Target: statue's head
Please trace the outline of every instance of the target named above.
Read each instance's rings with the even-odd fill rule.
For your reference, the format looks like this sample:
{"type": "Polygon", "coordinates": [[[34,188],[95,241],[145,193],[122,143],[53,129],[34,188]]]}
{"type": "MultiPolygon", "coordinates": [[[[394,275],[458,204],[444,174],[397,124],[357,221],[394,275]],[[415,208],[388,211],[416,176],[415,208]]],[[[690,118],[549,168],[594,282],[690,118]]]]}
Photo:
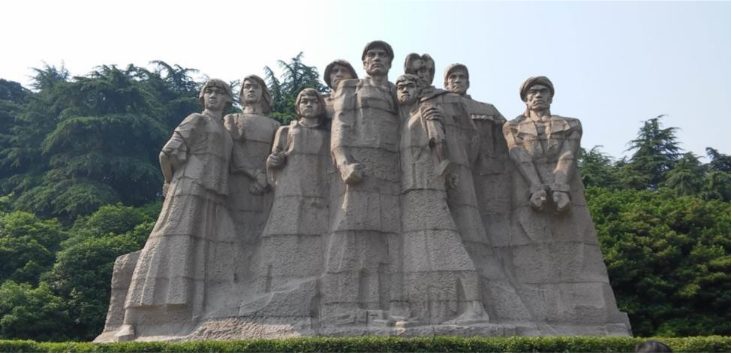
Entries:
{"type": "Polygon", "coordinates": [[[383,41],[374,41],[367,44],[362,54],[363,66],[368,75],[387,75],[392,63],[394,56],[391,46],[387,43],[383,41]]]}
{"type": "Polygon", "coordinates": [[[323,99],[319,92],[312,88],[305,88],[299,92],[295,102],[295,109],[298,117],[311,118],[319,118],[319,123],[322,124],[325,122],[325,104],[323,99]]]}
{"type": "Polygon", "coordinates": [[[240,102],[243,108],[250,105],[260,105],[262,115],[263,114],[267,114],[271,111],[273,104],[273,100],[271,95],[264,80],[256,75],[249,75],[242,80],[241,87],[239,94],[240,102]]]}
{"type": "Polygon", "coordinates": [[[398,77],[396,81],[397,98],[400,104],[405,105],[411,105],[417,101],[419,97],[420,85],[421,80],[418,76],[410,74],[405,74],[398,77]]]}
{"type": "Polygon", "coordinates": [[[521,86],[520,91],[521,100],[525,102],[527,108],[527,112],[531,110],[535,111],[538,110],[545,110],[549,109],[555,92],[553,84],[547,77],[542,76],[528,78],[521,86]]]}
{"type": "Polygon", "coordinates": [[[465,95],[470,85],[469,80],[469,74],[468,70],[466,66],[462,64],[455,63],[448,66],[445,71],[444,78],[444,88],[449,91],[455,93],[462,95],[465,95]]]}
{"type": "Polygon", "coordinates": [[[341,59],[337,59],[332,62],[326,66],[324,74],[324,80],[331,89],[335,90],[339,81],[343,80],[352,79],[357,79],[358,77],[356,72],[349,62],[341,59]]]}
{"type": "Polygon", "coordinates": [[[233,96],[229,84],[219,79],[211,79],[206,82],[201,89],[199,95],[199,101],[204,108],[215,111],[224,111],[231,107],[233,103],[233,96]]]}
{"type": "Polygon", "coordinates": [[[429,54],[420,55],[416,53],[411,53],[405,58],[404,71],[407,74],[417,75],[423,82],[423,87],[428,87],[432,85],[435,73],[435,62],[429,54]]]}

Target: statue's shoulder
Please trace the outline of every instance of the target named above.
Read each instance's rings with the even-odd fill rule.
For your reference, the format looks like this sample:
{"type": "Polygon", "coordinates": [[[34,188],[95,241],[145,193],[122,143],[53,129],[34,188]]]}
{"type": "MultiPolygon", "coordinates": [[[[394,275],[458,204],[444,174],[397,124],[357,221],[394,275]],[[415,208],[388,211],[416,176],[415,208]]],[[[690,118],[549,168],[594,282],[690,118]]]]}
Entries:
{"type": "Polygon", "coordinates": [[[506,121],[505,126],[517,126],[528,119],[525,115],[522,114],[511,120],[506,121]]]}
{"type": "Polygon", "coordinates": [[[554,120],[560,120],[566,122],[570,129],[580,129],[581,131],[581,121],[577,118],[560,116],[558,115],[552,115],[551,119],[554,120]]]}
{"type": "Polygon", "coordinates": [[[223,119],[224,123],[231,122],[236,122],[241,115],[241,113],[232,113],[225,115],[223,119]]]}
{"type": "Polygon", "coordinates": [[[182,120],[178,127],[179,128],[190,128],[198,126],[205,124],[206,120],[204,115],[200,113],[192,113],[182,120]]]}

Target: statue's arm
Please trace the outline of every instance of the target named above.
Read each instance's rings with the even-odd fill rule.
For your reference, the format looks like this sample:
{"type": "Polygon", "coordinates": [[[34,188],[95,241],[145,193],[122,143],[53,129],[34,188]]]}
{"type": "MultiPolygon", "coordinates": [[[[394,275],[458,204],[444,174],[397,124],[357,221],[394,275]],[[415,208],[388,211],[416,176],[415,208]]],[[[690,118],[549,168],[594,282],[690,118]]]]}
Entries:
{"type": "Polygon", "coordinates": [[[172,136],[162,149],[159,155],[159,162],[164,178],[163,197],[167,192],[167,186],[173,179],[175,171],[179,169],[184,165],[188,158],[189,148],[195,136],[195,130],[205,122],[199,114],[194,114],[187,117],[174,131],[172,136]]]}
{"type": "Polygon", "coordinates": [[[356,98],[355,87],[349,83],[341,81],[338,86],[335,94],[334,101],[335,113],[332,121],[331,134],[331,154],[334,162],[340,173],[342,179],[348,184],[356,184],[360,182],[361,178],[361,165],[355,162],[351,155],[348,147],[350,141],[354,140],[356,113],[357,115],[355,102],[356,98]]]}
{"type": "Polygon", "coordinates": [[[520,174],[529,186],[532,194],[540,190],[544,190],[545,189],[534,164],[531,156],[522,145],[518,144],[516,140],[516,126],[510,122],[506,122],[503,127],[503,133],[506,140],[509,151],[509,155],[516,164],[516,166],[520,174]]]}
{"type": "Polygon", "coordinates": [[[563,142],[556,167],[553,172],[554,174],[554,184],[550,187],[553,192],[557,191],[562,192],[569,192],[570,189],[569,184],[576,171],[577,165],[576,160],[579,153],[582,134],[582,128],[579,120],[572,120],[570,123],[570,128],[569,133],[565,141],[563,142]]]}
{"type": "Polygon", "coordinates": [[[286,157],[285,152],[287,148],[287,141],[289,133],[289,126],[285,126],[277,129],[272,146],[271,152],[267,159],[267,169],[281,169],[286,162],[286,157]]]}

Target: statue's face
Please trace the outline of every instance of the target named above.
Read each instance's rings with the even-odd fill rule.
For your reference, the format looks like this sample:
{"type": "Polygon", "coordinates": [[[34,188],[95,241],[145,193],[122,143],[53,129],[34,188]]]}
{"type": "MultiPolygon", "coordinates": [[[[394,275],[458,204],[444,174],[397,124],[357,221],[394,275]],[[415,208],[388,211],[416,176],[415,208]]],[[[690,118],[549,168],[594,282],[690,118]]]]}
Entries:
{"type": "Polygon", "coordinates": [[[411,62],[411,70],[410,74],[418,76],[423,83],[424,87],[428,87],[431,86],[433,79],[432,75],[430,74],[430,70],[429,63],[421,59],[416,59],[411,62]]]}
{"type": "Polygon", "coordinates": [[[363,63],[365,72],[370,75],[386,75],[391,67],[391,59],[385,49],[377,47],[368,50],[364,59],[363,63]]]}
{"type": "Polygon", "coordinates": [[[257,103],[261,100],[262,96],[263,89],[258,82],[249,80],[245,80],[242,87],[243,93],[242,95],[246,103],[257,103]]]}
{"type": "Polygon", "coordinates": [[[447,79],[448,87],[445,88],[451,92],[461,94],[459,95],[464,95],[469,87],[469,83],[468,74],[463,69],[457,69],[450,72],[447,79]]]}
{"type": "Polygon", "coordinates": [[[527,107],[531,110],[540,110],[549,109],[552,102],[552,96],[551,92],[548,87],[543,85],[538,84],[530,87],[526,94],[525,100],[527,107]]]}
{"type": "Polygon", "coordinates": [[[298,105],[298,109],[301,117],[310,118],[316,118],[320,110],[320,104],[318,98],[314,96],[310,95],[305,95],[300,98],[298,105]]]}
{"type": "Polygon", "coordinates": [[[226,93],[225,89],[218,87],[213,86],[207,87],[204,91],[204,102],[205,108],[211,111],[223,111],[226,106],[227,102],[226,93]]]}
{"type": "Polygon", "coordinates": [[[418,97],[419,90],[418,86],[416,82],[407,80],[398,82],[396,87],[397,91],[397,97],[400,104],[404,105],[408,105],[412,104],[417,101],[418,97]]]}
{"type": "Polygon", "coordinates": [[[335,64],[332,69],[330,73],[330,77],[329,78],[331,86],[334,90],[336,88],[339,81],[344,80],[350,79],[354,79],[347,67],[341,65],[335,64]]]}

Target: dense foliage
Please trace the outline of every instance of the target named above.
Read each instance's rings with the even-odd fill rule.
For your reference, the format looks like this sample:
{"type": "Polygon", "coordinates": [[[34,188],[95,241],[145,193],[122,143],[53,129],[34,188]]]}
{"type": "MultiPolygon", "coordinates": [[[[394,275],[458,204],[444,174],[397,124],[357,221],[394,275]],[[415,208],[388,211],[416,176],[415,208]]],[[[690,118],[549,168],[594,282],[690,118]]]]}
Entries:
{"type": "MultiPolygon", "coordinates": [[[[187,115],[200,110],[197,94],[202,82],[191,77],[195,70],[156,61],[152,70],[134,66],[123,69],[103,65],[87,76],[71,78],[65,69],[48,66],[36,70],[32,91],[16,83],[0,79],[0,276],[0,338],[44,340],[89,340],[101,332],[107,311],[113,262],[117,256],[140,249],[153,227],[161,206],[159,191],[162,181],[156,156],[175,126],[187,115]]],[[[730,335],[730,156],[708,147],[706,164],[695,154],[681,151],[673,128],[663,128],[661,115],[645,122],[630,145],[631,156],[615,160],[596,147],[581,152],[579,166],[619,307],[629,314],[635,335],[646,336],[730,335]]],[[[304,86],[326,91],[315,68],[302,63],[302,52],[288,62],[277,62],[284,74],[278,79],[268,67],[264,75],[276,101],[272,116],[284,123],[294,118],[294,99],[304,86]]],[[[387,346],[377,351],[442,351],[438,341],[423,347],[387,339],[365,339],[362,344],[321,339],[303,344],[252,344],[266,342],[239,342],[215,350],[246,351],[259,345],[267,351],[318,350],[365,351],[372,342],[387,346]]],[[[618,339],[618,347],[589,344],[577,347],[580,340],[507,339],[503,342],[449,342],[467,351],[519,350],[624,351],[637,339],[618,339]]],[[[149,351],[159,343],[144,347],[99,347],[62,344],[55,350],[149,351]]],[[[27,345],[35,351],[53,350],[30,342],[1,342],[0,351],[12,351],[27,345]]],[[[205,343],[172,349],[176,351],[210,347],[205,343]]]]}
{"type": "MultiPolygon", "coordinates": [[[[12,341],[0,340],[0,352],[108,352],[119,353],[132,352],[136,353],[185,352],[205,353],[209,352],[226,353],[345,353],[411,353],[509,353],[513,352],[570,353],[629,353],[634,352],[634,347],[650,338],[588,337],[493,337],[489,338],[435,337],[408,338],[392,337],[354,337],[352,338],[297,338],[274,340],[200,341],[176,343],[154,342],[134,342],[107,344],[79,343],[74,342],[54,343],[40,343],[33,341],[12,341]]],[[[665,338],[651,338],[666,344],[675,352],[729,353],[730,349],[730,337],[713,336],[709,337],[665,338]]]]}

